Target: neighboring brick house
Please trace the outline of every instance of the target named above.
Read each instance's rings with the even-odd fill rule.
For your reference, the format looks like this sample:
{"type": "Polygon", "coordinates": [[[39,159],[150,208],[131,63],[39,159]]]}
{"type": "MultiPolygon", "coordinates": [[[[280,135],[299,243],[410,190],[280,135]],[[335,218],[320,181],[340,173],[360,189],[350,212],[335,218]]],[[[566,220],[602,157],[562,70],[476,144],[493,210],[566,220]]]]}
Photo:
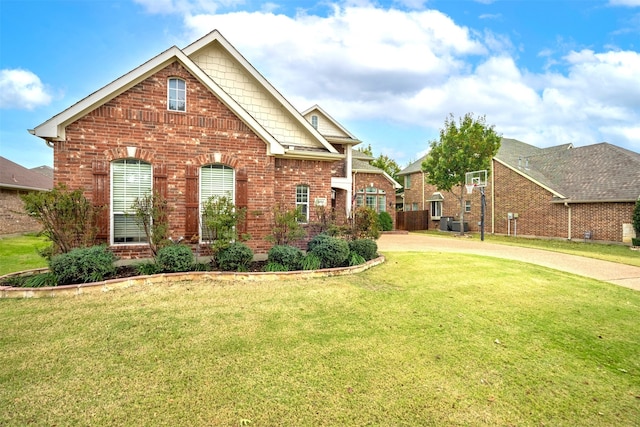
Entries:
{"type": "Polygon", "coordinates": [[[171,237],[204,244],[201,237],[201,205],[210,195],[229,195],[237,207],[246,208],[248,215],[240,230],[252,235],[248,243],[256,253],[265,253],[272,245],[264,239],[272,230],[272,209],[278,202],[291,209],[298,206],[304,211],[307,227],[318,220],[316,206],[328,206],[330,201],[346,217],[350,214],[351,202],[349,191],[352,177],[349,173],[352,146],[359,142],[338,125],[345,135],[323,135],[324,130],[307,120],[216,30],[183,49],[172,47],[153,58],[30,131],[45,140],[54,150],[55,184],[64,183],[70,188],[82,188],[95,205],[103,207],[99,236],[121,257],[147,256],[150,252],[144,236],[129,212],[135,198],[154,190],[167,198],[169,206],[169,225],[171,237]]]}
{"type": "MultiPolygon", "coordinates": [[[[498,152],[493,159],[489,182],[485,191],[486,197],[485,231],[497,234],[569,239],[590,239],[609,242],[629,243],[634,235],[631,220],[636,200],[640,197],[640,154],[606,143],[578,147],[568,144],[546,148],[540,148],[512,139],[503,138],[498,152]]],[[[404,205],[406,211],[417,206],[420,210],[433,208],[434,188],[428,185],[421,187],[425,177],[419,168],[423,158],[401,171],[400,175],[405,176],[404,205]]],[[[480,214],[480,193],[475,191],[470,196],[465,195],[470,211],[464,215],[471,231],[477,231],[480,214]]],[[[443,192],[442,215],[458,216],[457,200],[443,192]]]]}
{"type": "Polygon", "coordinates": [[[53,186],[53,179],[50,174],[51,169],[46,167],[41,167],[31,170],[23,167],[5,158],[0,156],[0,235],[17,234],[32,232],[38,232],[42,229],[39,223],[25,213],[24,206],[20,196],[29,192],[36,191],[50,191],[53,186]]]}
{"type": "Polygon", "coordinates": [[[383,170],[370,164],[374,158],[358,150],[351,148],[361,142],[319,106],[315,105],[301,113],[340,153],[345,153],[345,162],[335,162],[332,172],[332,207],[337,216],[337,221],[343,221],[348,214],[356,207],[367,206],[379,213],[385,211],[389,213],[394,224],[396,220],[395,209],[395,191],[402,186],[383,170]]]}
{"type": "MultiPolygon", "coordinates": [[[[403,202],[403,211],[429,211],[429,229],[439,229],[443,217],[451,218],[455,221],[459,221],[460,209],[459,201],[457,196],[451,192],[438,190],[436,186],[428,183],[426,179],[426,173],[422,171],[422,164],[426,157],[425,155],[402,170],[397,174],[404,179],[402,196],[403,202]]],[[[479,208],[477,210],[479,217],[475,218],[476,210],[472,209],[471,200],[466,205],[464,222],[470,224],[476,221],[480,221],[479,208]]],[[[478,227],[469,226],[471,231],[478,229],[478,227]]],[[[485,212],[485,218],[489,218],[488,212],[485,212]]],[[[460,191],[456,186],[453,191],[460,191]]]]}

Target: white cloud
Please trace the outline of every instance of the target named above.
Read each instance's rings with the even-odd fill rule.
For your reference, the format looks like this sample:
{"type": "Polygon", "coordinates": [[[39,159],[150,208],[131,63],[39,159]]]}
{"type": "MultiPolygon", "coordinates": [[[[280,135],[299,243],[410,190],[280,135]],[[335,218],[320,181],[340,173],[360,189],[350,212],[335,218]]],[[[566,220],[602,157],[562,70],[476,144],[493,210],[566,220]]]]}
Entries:
{"type": "MultiPolygon", "coordinates": [[[[531,72],[518,65],[514,47],[509,37],[492,31],[471,29],[460,25],[439,11],[384,9],[364,0],[328,4],[327,14],[320,16],[301,11],[295,16],[265,12],[235,12],[210,14],[200,6],[183,13],[188,42],[195,40],[216,28],[299,110],[318,103],[340,121],[354,121],[420,127],[431,132],[440,128],[450,112],[459,117],[468,112],[486,116],[500,133],[541,147],[573,142],[576,146],[606,141],[640,151],[640,140],[637,125],[640,121],[640,86],[636,83],[640,72],[640,52],[614,50],[574,50],[561,59],[555,58],[545,71],[531,72]]],[[[376,151],[400,153],[418,149],[423,147],[400,147],[397,141],[389,141],[389,147],[376,147],[376,151]]],[[[541,51],[538,56],[551,58],[555,52],[541,51]]],[[[178,0],[168,2],[177,8],[178,0]]]]}
{"type": "Polygon", "coordinates": [[[53,97],[48,93],[48,89],[43,85],[38,76],[28,70],[14,69],[4,69],[0,71],[0,108],[5,109],[24,109],[31,110],[37,107],[49,104],[53,97]]]}
{"type": "Polygon", "coordinates": [[[640,7],[640,0],[609,0],[609,4],[613,6],[619,6],[636,7],[640,7]]]}

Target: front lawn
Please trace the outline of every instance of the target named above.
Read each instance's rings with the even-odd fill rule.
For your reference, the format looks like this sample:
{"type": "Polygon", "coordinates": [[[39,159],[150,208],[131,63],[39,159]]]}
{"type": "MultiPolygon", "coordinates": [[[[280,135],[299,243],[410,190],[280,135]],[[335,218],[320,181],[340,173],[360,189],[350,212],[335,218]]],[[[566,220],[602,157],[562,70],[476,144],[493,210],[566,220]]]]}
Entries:
{"type": "Polygon", "coordinates": [[[0,237],[0,276],[13,272],[32,269],[36,268],[47,267],[47,263],[46,259],[39,255],[38,251],[47,247],[50,243],[46,238],[37,236],[32,234],[27,234],[19,236],[0,237]]]}
{"type": "Polygon", "coordinates": [[[640,328],[640,292],[523,263],[476,256],[441,253],[387,253],[387,263],[355,276],[267,283],[217,284],[210,282],[133,287],[107,293],[69,298],[0,300],[0,425],[207,425],[212,426],[265,425],[402,425],[635,426],[640,418],[640,328]]]}

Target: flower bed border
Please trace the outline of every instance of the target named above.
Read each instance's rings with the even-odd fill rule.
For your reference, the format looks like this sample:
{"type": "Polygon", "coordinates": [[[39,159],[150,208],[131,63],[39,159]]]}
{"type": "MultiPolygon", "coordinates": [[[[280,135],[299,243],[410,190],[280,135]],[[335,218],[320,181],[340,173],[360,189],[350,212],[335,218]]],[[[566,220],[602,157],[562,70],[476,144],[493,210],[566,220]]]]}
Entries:
{"type": "MultiPolygon", "coordinates": [[[[32,288],[0,286],[0,298],[31,298],[71,296],[109,292],[118,289],[124,289],[139,285],[148,285],[201,280],[213,282],[225,282],[236,281],[257,283],[293,279],[308,279],[356,274],[385,262],[385,256],[380,256],[363,264],[347,267],[342,267],[314,270],[305,270],[281,272],[231,272],[213,271],[170,273],[165,273],[107,280],[98,282],[50,287],[32,288]]],[[[48,267],[0,276],[0,279],[18,275],[34,274],[48,271],[48,267]]]]}

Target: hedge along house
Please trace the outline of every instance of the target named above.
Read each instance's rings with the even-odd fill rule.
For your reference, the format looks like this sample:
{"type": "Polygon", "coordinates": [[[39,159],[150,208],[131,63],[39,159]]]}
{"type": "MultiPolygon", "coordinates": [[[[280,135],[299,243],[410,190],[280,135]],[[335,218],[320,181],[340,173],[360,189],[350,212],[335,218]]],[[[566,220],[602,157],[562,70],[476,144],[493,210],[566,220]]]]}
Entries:
{"type": "Polygon", "coordinates": [[[135,199],[153,191],[162,194],[168,201],[170,234],[173,239],[183,238],[190,242],[203,245],[201,225],[201,205],[212,195],[225,195],[232,198],[236,206],[247,210],[247,217],[240,231],[252,236],[248,243],[256,253],[265,253],[272,246],[264,239],[272,230],[272,208],[279,202],[287,209],[302,208],[307,226],[318,220],[316,206],[327,206],[329,201],[347,217],[351,212],[350,193],[351,146],[360,142],[347,133],[331,143],[310,120],[304,118],[218,31],[214,31],[183,49],[172,47],[153,58],[30,131],[54,149],[54,183],[82,189],[94,205],[103,207],[99,235],[120,257],[142,257],[150,254],[146,238],[131,215],[131,206],[135,199]]]}
{"type": "MultiPolygon", "coordinates": [[[[485,231],[496,234],[567,239],[588,239],[608,242],[629,243],[634,234],[631,222],[635,202],[640,196],[640,154],[606,143],[578,147],[568,144],[545,148],[539,148],[514,139],[503,138],[498,152],[493,159],[486,193],[485,231]]],[[[426,182],[425,173],[420,170],[424,157],[399,172],[405,178],[404,201],[404,210],[430,210],[430,216],[435,228],[439,228],[440,216],[458,217],[458,201],[452,194],[438,191],[426,182]]],[[[469,231],[478,231],[480,218],[480,193],[476,189],[471,195],[465,194],[465,222],[469,221],[469,231]]]]}

